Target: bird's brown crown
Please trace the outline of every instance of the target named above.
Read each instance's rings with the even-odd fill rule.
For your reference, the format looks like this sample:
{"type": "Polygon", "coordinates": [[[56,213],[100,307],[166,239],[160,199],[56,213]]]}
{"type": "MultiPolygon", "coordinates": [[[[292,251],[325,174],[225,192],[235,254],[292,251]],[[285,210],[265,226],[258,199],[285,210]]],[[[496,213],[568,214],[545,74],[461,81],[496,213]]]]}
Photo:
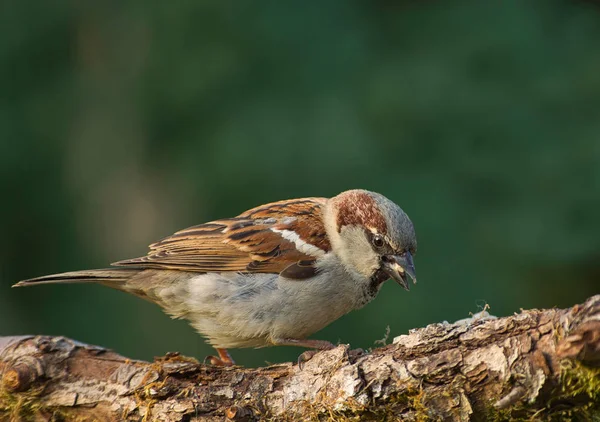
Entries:
{"type": "Polygon", "coordinates": [[[337,220],[337,231],[341,232],[342,227],[350,225],[361,226],[376,230],[376,232],[383,235],[387,234],[387,222],[378,205],[376,200],[370,192],[359,190],[351,190],[342,193],[335,198],[338,207],[337,220]]]}

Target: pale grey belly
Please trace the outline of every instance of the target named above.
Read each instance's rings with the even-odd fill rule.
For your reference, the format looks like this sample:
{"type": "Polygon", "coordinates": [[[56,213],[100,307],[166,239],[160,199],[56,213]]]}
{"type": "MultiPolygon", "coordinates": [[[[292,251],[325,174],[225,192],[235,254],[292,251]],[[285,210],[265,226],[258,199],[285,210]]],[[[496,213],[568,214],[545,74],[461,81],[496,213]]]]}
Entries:
{"type": "Polygon", "coordinates": [[[355,307],[357,300],[357,293],[345,286],[324,277],[306,281],[280,279],[276,274],[256,274],[244,275],[231,273],[198,274],[168,286],[157,287],[154,291],[161,301],[164,309],[174,317],[187,319],[196,330],[205,336],[212,345],[223,348],[236,347],[262,347],[272,345],[274,340],[287,338],[302,339],[321,329],[355,307]]]}

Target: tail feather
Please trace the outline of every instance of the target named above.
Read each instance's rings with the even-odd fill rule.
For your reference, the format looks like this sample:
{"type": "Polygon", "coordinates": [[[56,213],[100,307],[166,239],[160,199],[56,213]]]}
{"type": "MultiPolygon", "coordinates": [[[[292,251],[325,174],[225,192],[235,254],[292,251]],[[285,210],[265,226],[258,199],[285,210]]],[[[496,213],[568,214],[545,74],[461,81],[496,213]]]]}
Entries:
{"type": "Polygon", "coordinates": [[[43,284],[74,283],[99,283],[114,286],[124,283],[141,270],[133,268],[120,268],[116,269],[104,269],[77,271],[43,276],[21,281],[11,287],[19,287],[43,284]]]}

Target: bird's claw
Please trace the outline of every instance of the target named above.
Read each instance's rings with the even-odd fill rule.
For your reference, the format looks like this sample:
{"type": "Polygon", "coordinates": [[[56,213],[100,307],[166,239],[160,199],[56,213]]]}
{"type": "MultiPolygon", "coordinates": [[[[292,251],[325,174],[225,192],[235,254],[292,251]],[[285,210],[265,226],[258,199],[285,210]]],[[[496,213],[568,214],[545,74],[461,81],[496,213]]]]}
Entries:
{"type": "Polygon", "coordinates": [[[303,370],[305,363],[309,361],[315,354],[319,352],[319,350],[308,350],[299,355],[297,362],[298,362],[298,366],[300,370],[303,370]]]}
{"type": "Polygon", "coordinates": [[[234,365],[234,363],[229,361],[224,360],[219,357],[212,355],[207,355],[203,361],[204,366],[205,365],[210,365],[220,367],[229,367],[234,365]]]}
{"type": "Polygon", "coordinates": [[[214,366],[230,367],[236,364],[226,349],[220,348],[215,348],[219,356],[210,355],[206,356],[203,362],[205,364],[209,363],[214,366]]]}
{"type": "Polygon", "coordinates": [[[217,357],[213,355],[208,355],[204,358],[203,362],[204,366],[208,364],[214,366],[225,366],[223,361],[217,357]]]}
{"type": "MultiPolygon", "coordinates": [[[[323,350],[321,350],[308,350],[299,355],[297,362],[299,369],[303,370],[305,364],[311,359],[319,352],[323,350]]],[[[347,358],[350,360],[355,359],[366,354],[366,352],[361,348],[351,350],[347,351],[347,358]]],[[[325,351],[329,349],[324,349],[325,351]]]]}

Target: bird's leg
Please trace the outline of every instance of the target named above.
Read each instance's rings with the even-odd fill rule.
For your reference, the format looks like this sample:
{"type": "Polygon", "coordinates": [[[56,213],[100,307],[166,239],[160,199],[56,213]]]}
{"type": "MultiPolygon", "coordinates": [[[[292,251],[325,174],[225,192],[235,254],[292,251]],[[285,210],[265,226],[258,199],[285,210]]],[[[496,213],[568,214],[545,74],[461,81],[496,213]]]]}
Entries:
{"type": "Polygon", "coordinates": [[[302,353],[298,358],[298,365],[301,370],[306,362],[312,358],[317,352],[325,350],[329,350],[335,348],[336,346],[330,342],[322,340],[304,339],[291,339],[287,338],[285,339],[278,339],[274,341],[274,344],[279,345],[283,345],[303,347],[309,348],[314,350],[308,350],[302,353]]]}
{"type": "Polygon", "coordinates": [[[207,362],[215,366],[233,366],[235,363],[231,356],[226,349],[220,348],[215,348],[219,356],[218,357],[211,355],[207,356],[204,361],[205,363],[207,362]]]}

